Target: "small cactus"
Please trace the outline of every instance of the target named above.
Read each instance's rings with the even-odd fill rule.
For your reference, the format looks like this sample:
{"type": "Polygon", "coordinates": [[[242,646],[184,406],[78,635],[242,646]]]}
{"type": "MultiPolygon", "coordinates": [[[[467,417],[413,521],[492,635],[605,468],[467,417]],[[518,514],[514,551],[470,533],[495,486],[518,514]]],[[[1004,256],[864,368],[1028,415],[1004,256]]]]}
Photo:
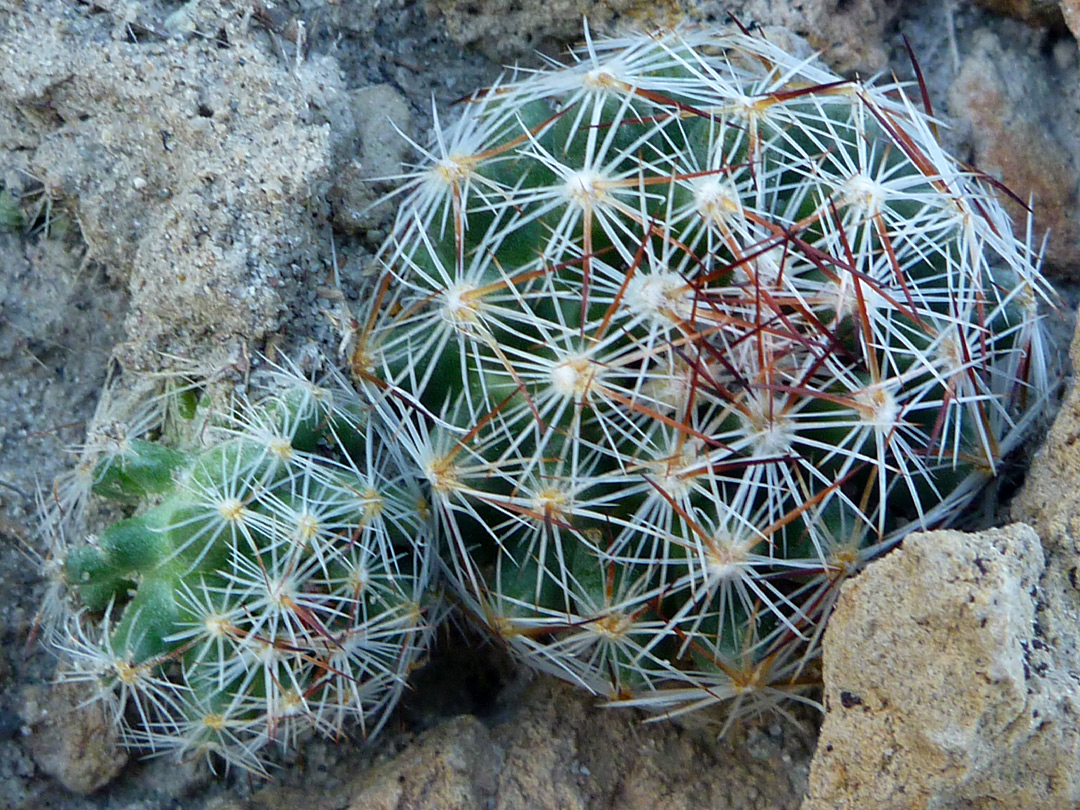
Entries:
{"type": "Polygon", "coordinates": [[[901,83],[849,82],[750,33],[681,30],[586,43],[572,51],[573,64],[516,73],[464,102],[459,120],[438,132],[424,160],[403,180],[398,218],[381,255],[387,271],[365,324],[352,338],[349,361],[362,388],[426,415],[432,433],[416,449],[445,541],[443,560],[459,604],[526,661],[621,703],[675,713],[728,699],[801,697],[838,580],[912,531],[954,521],[1018,446],[1047,400],[1051,375],[1037,306],[1050,295],[1031,244],[1019,238],[985,180],[941,151],[932,118],[912,102],[901,83]]]}
{"type": "MultiPolygon", "coordinates": [[[[154,753],[207,754],[251,771],[265,771],[264,746],[271,741],[289,747],[307,729],[338,737],[355,720],[363,734],[377,732],[430,639],[437,607],[428,592],[433,550],[426,505],[416,481],[352,390],[335,378],[320,386],[279,368],[267,394],[252,401],[240,398],[226,416],[204,415],[192,439],[177,446],[115,430],[114,441],[98,443],[81,474],[95,494],[136,508],[134,515],[109,526],[90,542],[67,547],[62,556],[62,579],[75,606],[50,633],[65,658],[61,680],[89,682],[124,729],[127,743],[154,753]]],[[[201,417],[189,401],[175,419],[196,423],[201,417]]]]}

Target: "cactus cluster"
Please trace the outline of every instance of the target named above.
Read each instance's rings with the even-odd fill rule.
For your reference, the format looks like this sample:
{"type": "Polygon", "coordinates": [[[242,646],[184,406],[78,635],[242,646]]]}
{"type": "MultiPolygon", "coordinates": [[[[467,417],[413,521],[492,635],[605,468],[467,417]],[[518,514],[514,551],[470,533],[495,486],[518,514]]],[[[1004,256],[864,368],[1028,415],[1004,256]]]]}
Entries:
{"type": "Polygon", "coordinates": [[[76,593],[79,609],[50,630],[66,660],[60,679],[87,682],[124,729],[126,743],[155,753],[216,754],[227,763],[262,772],[262,748],[271,741],[287,747],[308,728],[337,737],[353,719],[365,734],[379,729],[431,637],[438,607],[428,592],[433,561],[429,511],[414,476],[352,390],[333,375],[319,385],[278,368],[265,396],[238,398],[224,414],[202,413],[189,389],[157,399],[181,404],[163,437],[143,438],[138,433],[165,429],[161,408],[145,408],[142,424],[114,428],[91,448],[81,472],[61,492],[89,492],[138,510],[135,515],[111,524],[98,536],[66,550],[57,582],[76,593]]]}
{"type": "Polygon", "coordinates": [[[1017,238],[989,183],[939,148],[932,119],[899,84],[847,81],[748,32],[677,30],[583,44],[570,64],[514,74],[468,99],[401,184],[393,232],[379,255],[385,272],[342,341],[353,384],[333,373],[316,385],[279,368],[263,395],[208,416],[181,394],[171,418],[152,408],[100,442],[58,497],[62,514],[77,515],[90,492],[126,505],[133,515],[62,555],[54,636],[69,660],[62,677],[93,682],[116,716],[137,716],[128,741],[155,751],[217,752],[228,762],[261,771],[266,742],[290,743],[303,728],[337,735],[351,717],[376,730],[443,614],[430,583],[437,572],[457,607],[526,662],[622,704],[673,714],[732,700],[730,716],[786,698],[808,701],[822,628],[841,579],[912,531],[954,521],[1018,446],[1049,396],[1051,374],[1038,309],[1050,295],[1029,238],[1017,238]]]}
{"type": "Polygon", "coordinates": [[[1031,244],[1018,238],[985,181],[940,150],[931,119],[899,85],[847,81],[748,32],[681,31],[586,43],[572,52],[573,64],[518,74],[470,98],[405,181],[394,231],[382,254],[388,269],[367,328],[355,337],[350,364],[371,397],[392,389],[429,417],[433,430],[420,458],[445,542],[445,564],[458,602],[528,662],[621,703],[675,712],[725,699],[800,693],[838,579],[913,529],[948,523],[995,474],[1045,400],[1049,382],[1037,303],[1048,294],[1031,244]]]}

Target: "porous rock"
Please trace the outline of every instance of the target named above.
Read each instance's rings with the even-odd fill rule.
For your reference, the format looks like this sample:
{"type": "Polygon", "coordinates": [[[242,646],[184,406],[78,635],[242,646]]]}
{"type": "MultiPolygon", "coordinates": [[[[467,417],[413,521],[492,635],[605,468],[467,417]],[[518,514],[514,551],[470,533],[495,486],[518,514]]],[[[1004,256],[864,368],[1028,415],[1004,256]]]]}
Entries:
{"type": "Polygon", "coordinates": [[[349,781],[319,788],[309,782],[301,786],[268,786],[258,791],[248,804],[249,810],[296,810],[299,806],[309,810],[401,810],[406,807],[412,810],[469,810],[486,806],[494,791],[496,770],[499,766],[488,730],[475,718],[467,716],[457,718],[434,728],[414,740],[395,756],[386,757],[375,767],[365,768],[349,781]]]}
{"type": "MultiPolygon", "coordinates": [[[[1041,448],[1033,460],[1024,485],[1011,504],[1011,517],[1031,524],[1039,534],[1046,557],[1046,567],[1042,578],[1037,622],[1047,649],[1052,651],[1055,669],[1073,695],[1080,691],[1080,389],[1074,381],[1041,448]]],[[[1070,352],[1073,369],[1080,368],[1080,329],[1074,337],[1070,352]]],[[[1075,731],[1080,715],[1073,699],[1073,716],[1062,720],[1075,731]]],[[[1076,765],[1073,774],[1080,774],[1080,764],[1076,765]]],[[[1042,650],[1037,650],[1039,656],[1047,654],[1042,650]]]]}
{"type": "Polygon", "coordinates": [[[976,0],[977,4],[982,6],[996,14],[1012,16],[1033,25],[1039,25],[1056,28],[1063,26],[1062,8],[1057,0],[976,0]]]}
{"type": "Polygon", "coordinates": [[[451,38],[462,45],[476,48],[497,61],[511,63],[529,56],[534,51],[557,52],[568,42],[580,40],[582,32],[582,19],[587,16],[592,31],[610,31],[619,19],[631,20],[639,27],[652,27],[677,22],[684,14],[678,0],[663,0],[659,3],[648,0],[615,0],[598,4],[589,0],[429,0],[430,9],[442,15],[451,38]]]}
{"type": "Polygon", "coordinates": [[[463,810],[484,806],[495,790],[499,765],[488,730],[474,717],[460,717],[436,729],[381,768],[374,769],[350,785],[351,810],[394,810],[402,807],[463,810]]]}
{"type": "Polygon", "coordinates": [[[802,810],[833,810],[972,807],[1074,809],[1080,801],[1080,687],[1069,651],[1056,648],[1043,623],[1046,618],[1044,559],[1037,534],[1026,524],[1015,525],[976,534],[940,531],[910,535],[898,549],[844,585],[824,638],[825,719],[810,777],[810,794],[802,810]]]}
{"type": "MultiPolygon", "coordinates": [[[[621,810],[689,810],[702,807],[745,808],[796,808],[805,785],[807,749],[796,732],[776,727],[776,745],[756,755],[746,743],[745,728],[728,739],[717,741],[715,729],[684,729],[672,723],[642,724],[640,714],[598,707],[596,698],[550,679],[538,679],[525,692],[512,710],[486,732],[486,751],[475,752],[473,762],[485,762],[480,783],[486,786],[486,806],[495,810],[583,810],[600,807],[617,807],[621,810]]],[[[469,746],[484,735],[450,734],[469,746]]],[[[457,719],[452,723],[475,728],[473,720],[457,719]]],[[[354,801],[351,810],[368,807],[361,801],[354,801]]],[[[442,804],[412,804],[434,810],[442,804]]]]}
{"type": "Polygon", "coordinates": [[[1048,230],[1050,234],[1046,262],[1050,272],[1074,280],[1080,276],[1080,80],[1074,47],[1058,61],[1035,50],[1005,46],[998,34],[985,29],[977,35],[948,94],[948,111],[957,121],[972,152],[975,167],[1003,183],[1017,198],[1000,197],[1021,231],[1029,214],[1022,203],[1032,202],[1036,239],[1048,230]]]}
{"type": "Polygon", "coordinates": [[[68,790],[81,794],[92,793],[108,783],[118,774],[128,760],[128,753],[120,747],[117,725],[107,717],[101,702],[88,702],[89,695],[85,686],[75,683],[60,683],[53,686],[43,696],[40,690],[32,689],[25,695],[26,719],[31,729],[28,744],[33,760],[41,770],[57,779],[68,790]]]}
{"type": "Polygon", "coordinates": [[[385,199],[397,186],[403,163],[409,156],[410,144],[403,134],[410,130],[411,115],[408,103],[398,90],[386,83],[357,89],[346,94],[340,119],[350,121],[353,125],[345,130],[350,136],[339,139],[338,150],[340,154],[335,163],[342,168],[335,176],[328,195],[333,209],[334,222],[345,230],[361,232],[374,227],[393,214],[393,200],[385,199]]]}
{"type": "Polygon", "coordinates": [[[473,716],[458,716],[422,733],[395,754],[356,775],[349,783],[328,789],[268,787],[256,794],[244,810],[292,810],[301,805],[307,810],[458,810],[591,810],[598,807],[625,810],[696,810],[706,807],[727,810],[795,810],[805,790],[811,744],[793,726],[777,723],[775,718],[739,724],[728,737],[718,741],[716,728],[685,728],[669,721],[645,725],[637,712],[599,708],[596,698],[543,676],[507,702],[504,712],[485,723],[473,716]]]}
{"type": "Polygon", "coordinates": [[[807,38],[833,68],[845,73],[859,71],[871,73],[886,65],[885,30],[900,9],[882,0],[810,0],[801,3],[788,0],[737,0],[721,4],[704,0],[610,0],[598,4],[589,0],[428,0],[430,7],[443,15],[449,35],[460,44],[477,48],[497,61],[510,63],[529,57],[534,50],[555,52],[568,42],[581,40],[581,21],[585,15],[593,32],[615,33],[628,28],[644,29],[681,23],[727,23],[733,16],[745,25],[783,26],[807,38]]]}
{"type": "Polygon", "coordinates": [[[1075,38],[1080,39],[1080,0],[1061,0],[1061,11],[1067,25],[1075,38]]]}
{"type": "MultiPolygon", "coordinates": [[[[1073,382],[1042,446],[1033,461],[1023,487],[1012,503],[1012,518],[1031,524],[1041,537],[1050,563],[1075,564],[1080,553],[1080,387],[1073,382]]],[[[1070,350],[1070,359],[1074,369],[1080,368],[1080,329],[1074,335],[1070,350]]]]}
{"type": "MultiPolygon", "coordinates": [[[[319,258],[313,212],[327,184],[331,151],[331,125],[321,113],[340,90],[336,66],[330,58],[290,63],[253,38],[231,9],[221,8],[218,35],[137,43],[111,38],[79,42],[45,10],[27,15],[25,25],[10,32],[0,51],[0,75],[4,75],[5,102],[30,115],[39,142],[28,164],[51,197],[72,203],[92,258],[106,268],[112,279],[131,290],[126,324],[128,344],[120,354],[131,367],[158,367],[161,353],[205,357],[229,342],[254,342],[276,327],[319,258]]],[[[219,4],[207,2],[199,14],[210,13],[219,4]]]]}

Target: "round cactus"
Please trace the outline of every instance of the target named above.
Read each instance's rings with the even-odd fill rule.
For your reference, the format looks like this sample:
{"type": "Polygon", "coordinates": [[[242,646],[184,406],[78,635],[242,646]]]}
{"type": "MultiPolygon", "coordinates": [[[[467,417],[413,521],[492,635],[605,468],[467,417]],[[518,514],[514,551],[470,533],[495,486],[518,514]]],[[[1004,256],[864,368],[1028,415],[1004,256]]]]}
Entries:
{"type": "Polygon", "coordinates": [[[725,699],[801,695],[838,579],[912,530],[947,524],[992,479],[1047,400],[1050,374],[1037,306],[1049,293],[1030,242],[1018,238],[985,179],[942,152],[931,119],[898,85],[847,81],[750,33],[682,30],[586,43],[572,52],[573,64],[520,72],[464,101],[459,120],[442,130],[401,187],[399,216],[381,256],[387,270],[364,325],[351,337],[351,371],[371,395],[423,414],[431,433],[417,440],[417,454],[445,540],[444,561],[460,605],[530,663],[622,703],[676,712],[725,699]]]}
{"type": "Polygon", "coordinates": [[[61,680],[90,682],[124,730],[127,743],[155,753],[212,754],[231,764],[262,773],[266,759],[259,751],[270,741],[286,747],[309,728],[336,737],[354,720],[363,734],[377,732],[431,638],[437,608],[428,592],[433,556],[429,511],[416,481],[377,422],[340,378],[319,386],[279,368],[268,393],[252,402],[241,398],[227,416],[211,416],[194,433],[199,441],[174,446],[140,437],[118,437],[111,452],[101,452],[83,474],[98,495],[138,506],[134,516],[112,524],[90,542],[68,548],[63,556],[63,579],[75,608],[52,634],[64,657],[61,680]]]}

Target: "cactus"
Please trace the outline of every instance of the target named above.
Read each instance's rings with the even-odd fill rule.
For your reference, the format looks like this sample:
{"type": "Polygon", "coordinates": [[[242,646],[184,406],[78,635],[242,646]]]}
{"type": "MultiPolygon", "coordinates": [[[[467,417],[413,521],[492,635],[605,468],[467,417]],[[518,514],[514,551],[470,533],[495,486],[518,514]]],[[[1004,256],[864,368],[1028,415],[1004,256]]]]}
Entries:
{"type": "Polygon", "coordinates": [[[935,120],[911,101],[903,85],[847,81],[750,33],[686,29],[595,42],[587,35],[569,65],[516,73],[471,97],[400,186],[398,218],[379,256],[386,272],[342,341],[358,393],[335,371],[313,384],[289,368],[274,368],[259,395],[209,409],[195,385],[137,402],[88,440],[82,465],[58,483],[46,531],[57,539],[43,624],[65,660],[60,679],[89,683],[137,748],[197,755],[265,774],[268,742],[288,747],[309,730],[337,737],[355,720],[366,735],[379,730],[444,614],[431,577],[439,566],[460,609],[527,663],[625,705],[675,715],[727,702],[729,720],[786,699],[812,702],[822,629],[842,579],[916,530],[953,522],[1002,468],[1044,410],[1054,377],[1038,310],[1052,299],[1028,234],[1018,239],[988,180],[944,154],[934,136],[935,120]],[[87,543],[64,542],[96,497],[127,514],[87,543]]]}
{"type": "Polygon", "coordinates": [[[471,97],[401,183],[399,216],[380,256],[387,270],[367,316],[349,338],[350,369],[367,396],[422,414],[431,432],[417,437],[415,450],[444,539],[442,558],[458,604],[527,662],[618,702],[674,714],[734,698],[732,715],[787,697],[805,700],[821,630],[841,579],[912,531],[953,522],[1019,445],[1047,400],[1052,376],[1037,308],[1051,297],[1029,239],[1017,238],[988,181],[942,152],[932,117],[913,103],[902,84],[847,81],[750,33],[680,30],[586,43],[572,51],[573,63],[520,72],[471,97]]]}
{"type": "MultiPolygon", "coordinates": [[[[129,432],[114,425],[110,442],[96,442],[71,491],[81,493],[88,482],[92,493],[136,510],[88,542],[63,548],[61,574],[73,609],[45,611],[57,622],[50,632],[64,659],[60,680],[87,682],[124,730],[125,743],[158,754],[203,755],[264,774],[267,742],[289,747],[308,729],[338,737],[355,721],[364,735],[378,731],[429,641],[439,608],[428,590],[433,555],[426,505],[415,480],[376,421],[338,374],[314,384],[286,368],[276,368],[263,395],[238,399],[223,415],[195,405],[191,388],[136,410],[140,417],[129,432]],[[162,429],[162,402],[179,400],[174,429],[162,429]]],[[[82,494],[64,499],[68,503],[85,503],[82,494]]]]}

